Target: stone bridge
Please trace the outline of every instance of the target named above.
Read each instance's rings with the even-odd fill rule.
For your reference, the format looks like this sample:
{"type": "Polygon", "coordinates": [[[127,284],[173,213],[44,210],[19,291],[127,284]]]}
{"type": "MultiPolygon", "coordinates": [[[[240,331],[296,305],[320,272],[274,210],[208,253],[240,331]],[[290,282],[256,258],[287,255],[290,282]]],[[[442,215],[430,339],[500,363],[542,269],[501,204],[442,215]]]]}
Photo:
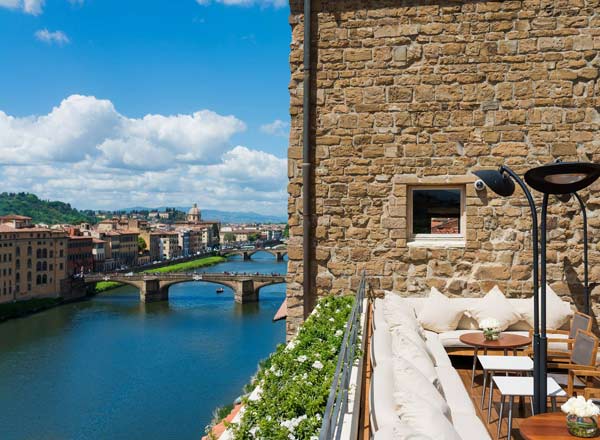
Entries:
{"type": "Polygon", "coordinates": [[[283,261],[285,255],[287,255],[287,248],[272,249],[257,248],[253,249],[238,249],[222,250],[220,255],[225,256],[238,255],[243,256],[243,260],[246,261],[251,260],[251,257],[258,252],[265,252],[275,256],[277,261],[283,261]]]}
{"type": "Polygon", "coordinates": [[[244,303],[258,301],[260,289],[264,286],[283,283],[286,281],[284,275],[253,274],[213,273],[182,272],[178,273],[142,273],[129,275],[121,273],[101,274],[89,274],[84,277],[85,283],[95,283],[103,281],[112,281],[130,285],[139,289],[141,302],[150,302],[168,300],[169,287],[175,284],[186,282],[201,281],[222,285],[233,289],[236,303],[244,303]]]}

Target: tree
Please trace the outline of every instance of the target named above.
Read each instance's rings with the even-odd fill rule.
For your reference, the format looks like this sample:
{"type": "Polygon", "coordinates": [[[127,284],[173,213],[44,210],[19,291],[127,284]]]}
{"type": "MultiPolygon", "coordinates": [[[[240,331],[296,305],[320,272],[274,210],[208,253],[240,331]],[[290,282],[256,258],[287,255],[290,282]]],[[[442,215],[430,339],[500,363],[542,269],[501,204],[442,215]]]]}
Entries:
{"type": "Polygon", "coordinates": [[[287,223],[282,234],[283,237],[285,238],[289,238],[289,226],[287,223]]]}
{"type": "Polygon", "coordinates": [[[147,249],[147,245],[144,239],[140,236],[138,236],[138,250],[139,252],[143,252],[147,249]]]}
{"type": "Polygon", "coordinates": [[[224,238],[225,242],[234,242],[236,239],[236,235],[231,232],[227,232],[224,234],[224,238]]]}
{"type": "Polygon", "coordinates": [[[248,235],[248,241],[253,242],[257,241],[260,237],[260,233],[253,233],[248,235]]]}

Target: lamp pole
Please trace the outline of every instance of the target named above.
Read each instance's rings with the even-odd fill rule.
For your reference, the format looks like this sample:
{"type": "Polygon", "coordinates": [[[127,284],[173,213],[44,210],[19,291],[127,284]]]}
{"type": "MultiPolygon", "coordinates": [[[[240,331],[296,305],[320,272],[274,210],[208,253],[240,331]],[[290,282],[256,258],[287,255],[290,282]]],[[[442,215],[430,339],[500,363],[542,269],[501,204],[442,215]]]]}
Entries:
{"type": "Polygon", "coordinates": [[[539,355],[539,359],[540,367],[537,373],[537,380],[539,384],[539,404],[538,413],[545,413],[547,409],[546,397],[547,395],[547,346],[546,321],[546,284],[547,280],[546,259],[547,229],[547,211],[549,196],[546,192],[543,196],[541,219],[541,286],[540,309],[541,320],[540,325],[541,329],[539,355]]]}
{"type": "MultiPolygon", "coordinates": [[[[529,189],[522,179],[509,167],[502,165],[498,172],[508,174],[522,189],[527,199],[530,209],[532,225],[532,242],[533,264],[533,298],[534,308],[533,315],[534,319],[533,334],[533,352],[534,372],[533,376],[534,382],[534,391],[533,395],[534,403],[534,410],[535,414],[540,414],[542,405],[540,375],[542,365],[540,357],[540,348],[541,340],[540,336],[539,289],[539,266],[538,223],[537,210],[534,199],[529,189]]],[[[543,399],[544,404],[545,406],[545,399],[543,399]]]]}
{"type": "Polygon", "coordinates": [[[584,251],[584,308],[586,314],[590,315],[590,307],[591,309],[590,300],[589,284],[588,267],[588,244],[587,217],[586,206],[580,195],[576,192],[573,194],[578,201],[580,205],[582,214],[583,222],[583,229],[584,251]]]}

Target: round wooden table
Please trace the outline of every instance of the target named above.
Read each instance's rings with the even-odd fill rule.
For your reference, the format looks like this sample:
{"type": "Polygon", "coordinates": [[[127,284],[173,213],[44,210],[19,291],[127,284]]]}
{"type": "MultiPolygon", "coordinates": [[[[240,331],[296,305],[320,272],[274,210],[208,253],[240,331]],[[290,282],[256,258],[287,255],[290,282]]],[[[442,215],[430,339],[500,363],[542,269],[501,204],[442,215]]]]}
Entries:
{"type": "Polygon", "coordinates": [[[569,433],[566,424],[566,414],[559,412],[551,412],[537,415],[526,419],[521,422],[519,428],[521,436],[526,440],[572,440],[577,439],[569,433]]]}
{"type": "Polygon", "coordinates": [[[531,338],[524,336],[505,333],[501,333],[498,340],[490,341],[486,340],[482,332],[474,332],[461,335],[459,339],[465,344],[474,347],[474,351],[472,371],[472,381],[471,386],[474,386],[474,381],[478,350],[483,349],[485,355],[489,349],[501,349],[504,351],[504,355],[508,355],[508,350],[511,349],[516,356],[516,349],[531,344],[531,338]]]}

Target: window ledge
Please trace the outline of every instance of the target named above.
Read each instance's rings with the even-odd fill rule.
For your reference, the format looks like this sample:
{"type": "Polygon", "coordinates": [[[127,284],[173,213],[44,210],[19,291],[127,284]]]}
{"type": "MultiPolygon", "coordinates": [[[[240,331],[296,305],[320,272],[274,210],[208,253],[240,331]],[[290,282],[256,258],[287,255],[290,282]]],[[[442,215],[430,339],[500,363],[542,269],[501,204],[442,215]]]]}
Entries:
{"type": "Polygon", "coordinates": [[[446,239],[436,240],[418,239],[407,242],[407,247],[426,248],[466,248],[466,241],[463,239],[446,239]]]}

